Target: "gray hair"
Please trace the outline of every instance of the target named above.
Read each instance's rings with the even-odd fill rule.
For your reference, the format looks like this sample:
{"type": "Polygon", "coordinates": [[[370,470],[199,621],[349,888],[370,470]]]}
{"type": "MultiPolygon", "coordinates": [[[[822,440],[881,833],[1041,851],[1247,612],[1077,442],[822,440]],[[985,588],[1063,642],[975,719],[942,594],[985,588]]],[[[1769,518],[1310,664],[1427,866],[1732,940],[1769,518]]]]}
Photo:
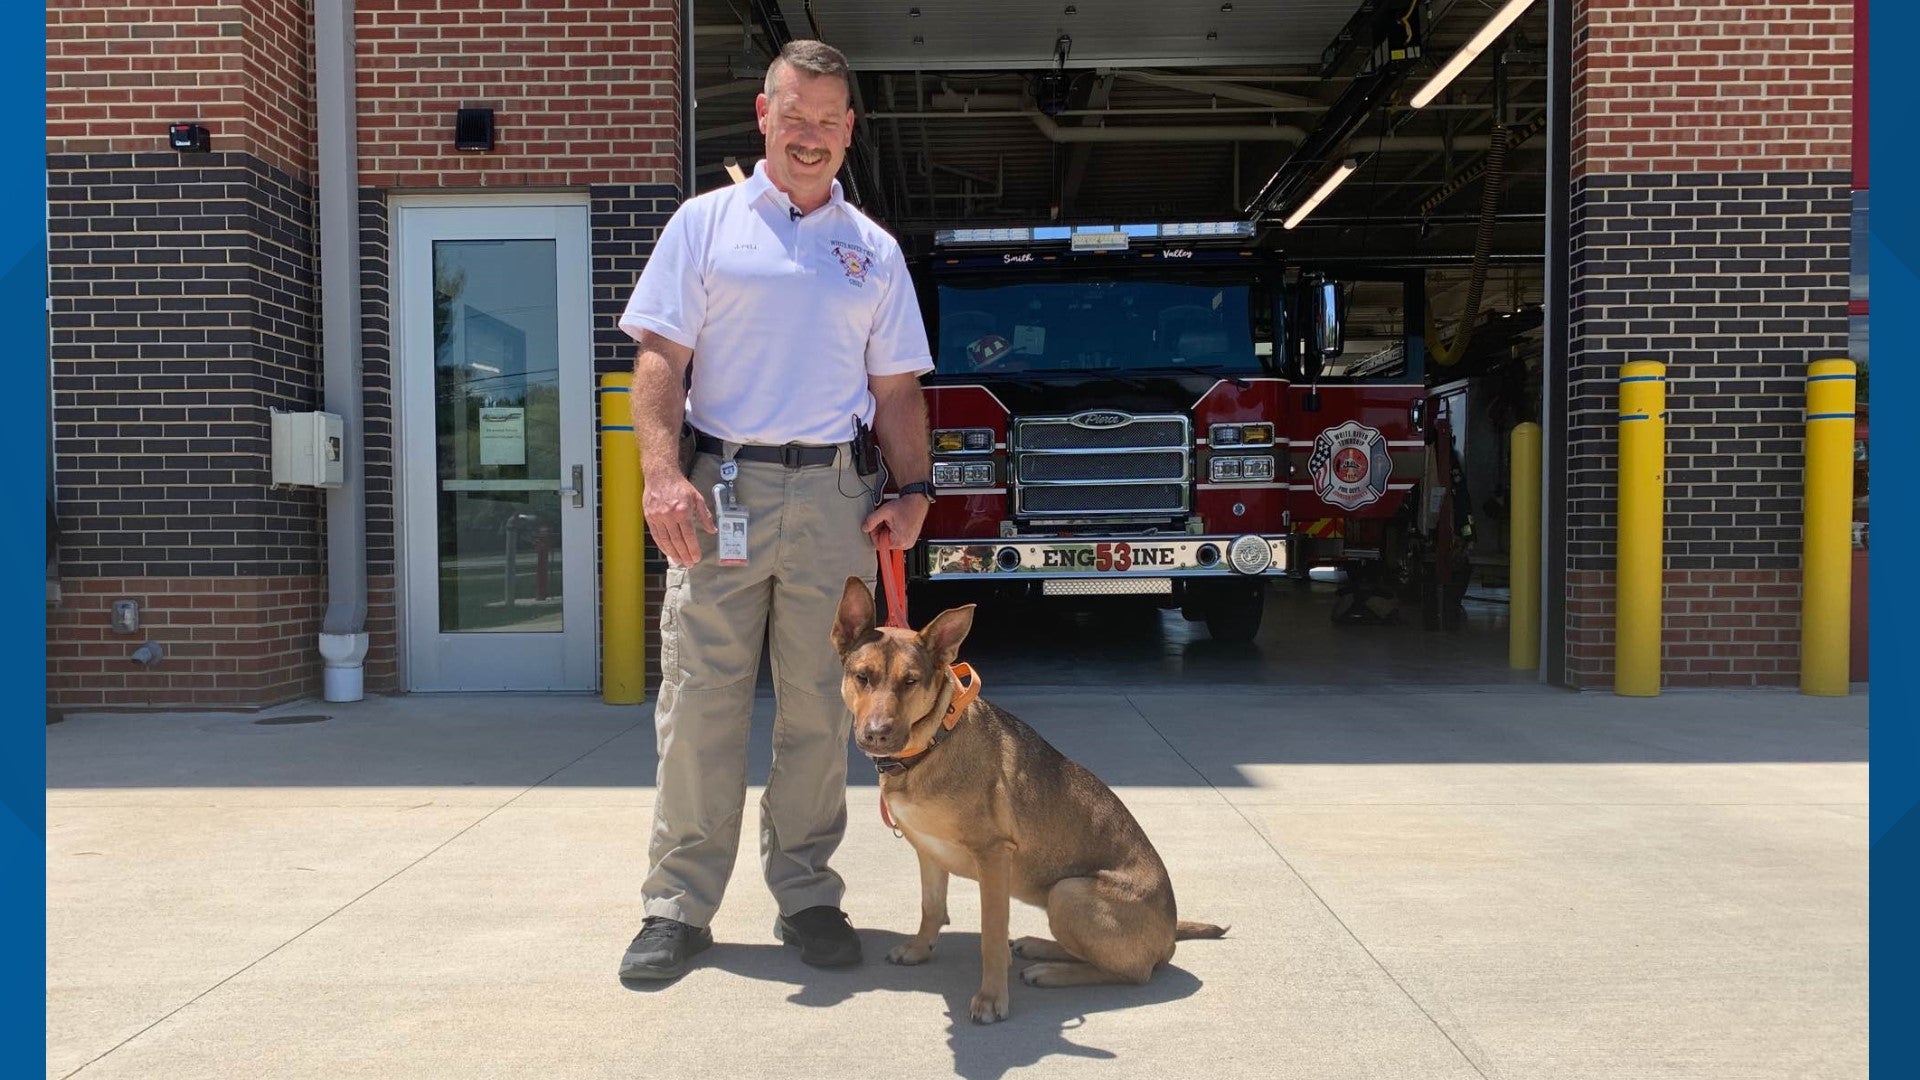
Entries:
{"type": "Polygon", "coordinates": [[[848,83],[848,95],[851,102],[850,70],[845,57],[839,50],[818,40],[797,39],[787,43],[767,69],[763,91],[771,98],[777,91],[776,79],[784,65],[813,77],[836,77],[848,83]]]}

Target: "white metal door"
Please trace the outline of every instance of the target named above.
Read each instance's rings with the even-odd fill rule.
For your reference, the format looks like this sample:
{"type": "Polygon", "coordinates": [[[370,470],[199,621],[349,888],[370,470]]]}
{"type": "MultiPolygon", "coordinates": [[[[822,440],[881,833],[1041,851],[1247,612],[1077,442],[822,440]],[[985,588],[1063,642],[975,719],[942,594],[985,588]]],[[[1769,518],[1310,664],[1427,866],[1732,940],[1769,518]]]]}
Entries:
{"type": "Polygon", "coordinates": [[[596,683],[592,471],[593,406],[587,206],[521,203],[399,203],[394,214],[398,415],[405,682],[410,690],[592,690],[596,683]]]}

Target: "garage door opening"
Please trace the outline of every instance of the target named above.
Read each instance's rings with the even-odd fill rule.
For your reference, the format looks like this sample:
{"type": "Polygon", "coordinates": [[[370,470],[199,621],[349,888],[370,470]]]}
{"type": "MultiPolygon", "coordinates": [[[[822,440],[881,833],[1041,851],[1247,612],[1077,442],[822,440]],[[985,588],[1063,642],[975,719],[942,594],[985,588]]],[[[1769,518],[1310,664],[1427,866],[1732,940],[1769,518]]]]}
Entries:
{"type": "Polygon", "coordinates": [[[869,0],[696,0],[693,31],[695,192],[728,184],[761,153],[751,104],[781,43],[812,36],[843,50],[855,71],[856,142],[841,176],[848,198],[897,234],[914,264],[940,368],[928,378],[941,499],[915,563],[914,614],[978,598],[1008,663],[1032,655],[1057,680],[1063,660],[1117,658],[1144,675],[1302,682],[1531,682],[1506,666],[1511,547],[1508,435],[1516,423],[1545,420],[1549,181],[1549,4],[1356,0],[898,3],[869,0]]]}

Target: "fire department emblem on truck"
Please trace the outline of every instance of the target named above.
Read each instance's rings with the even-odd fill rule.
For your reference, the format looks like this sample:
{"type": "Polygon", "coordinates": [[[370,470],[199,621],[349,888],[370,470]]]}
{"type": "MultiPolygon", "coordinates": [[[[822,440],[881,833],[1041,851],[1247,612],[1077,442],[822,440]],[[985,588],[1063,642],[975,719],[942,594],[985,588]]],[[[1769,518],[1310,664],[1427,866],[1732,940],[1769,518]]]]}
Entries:
{"type": "Polygon", "coordinates": [[[1308,465],[1314,491],[1323,501],[1350,511],[1369,505],[1385,495],[1391,470],[1391,458],[1385,438],[1380,431],[1352,420],[1322,431],[1316,437],[1308,465]]]}

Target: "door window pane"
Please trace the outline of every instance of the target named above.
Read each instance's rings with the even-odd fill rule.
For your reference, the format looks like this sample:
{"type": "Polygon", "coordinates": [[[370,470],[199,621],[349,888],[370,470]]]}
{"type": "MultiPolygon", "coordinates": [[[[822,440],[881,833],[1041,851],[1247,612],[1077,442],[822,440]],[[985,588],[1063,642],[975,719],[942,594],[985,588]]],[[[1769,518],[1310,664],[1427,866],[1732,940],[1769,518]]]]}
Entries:
{"type": "Polygon", "coordinates": [[[440,630],[444,632],[559,632],[562,628],[561,466],[559,442],[558,357],[559,338],[555,246],[552,240],[436,241],[433,246],[434,339],[440,630]]]}

